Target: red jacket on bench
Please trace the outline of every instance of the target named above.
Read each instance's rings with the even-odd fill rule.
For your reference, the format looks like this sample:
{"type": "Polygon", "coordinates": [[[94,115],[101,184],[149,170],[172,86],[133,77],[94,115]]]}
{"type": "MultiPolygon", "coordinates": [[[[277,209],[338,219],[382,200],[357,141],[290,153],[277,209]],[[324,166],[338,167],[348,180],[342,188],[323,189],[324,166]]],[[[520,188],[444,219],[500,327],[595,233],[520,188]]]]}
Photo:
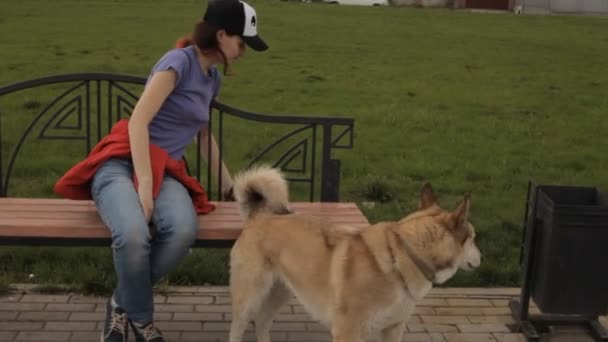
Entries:
{"type": "MultiPolygon", "coordinates": [[[[92,200],[90,188],[91,181],[98,168],[106,161],[111,158],[131,158],[131,154],[128,131],[128,122],[125,118],[113,125],[111,132],[99,142],[85,159],[74,166],[63,176],[57,181],[54,187],[54,192],[63,197],[76,200],[92,200]]],[[[188,175],[186,169],[184,161],[172,159],[165,150],[153,144],[150,144],[150,152],[153,183],[153,199],[158,196],[163,178],[166,172],[182,183],[188,190],[198,215],[211,212],[215,208],[213,204],[209,202],[207,195],[203,187],[195,178],[188,175]]],[[[134,175],[134,183],[137,190],[137,180],[134,175]]]]}

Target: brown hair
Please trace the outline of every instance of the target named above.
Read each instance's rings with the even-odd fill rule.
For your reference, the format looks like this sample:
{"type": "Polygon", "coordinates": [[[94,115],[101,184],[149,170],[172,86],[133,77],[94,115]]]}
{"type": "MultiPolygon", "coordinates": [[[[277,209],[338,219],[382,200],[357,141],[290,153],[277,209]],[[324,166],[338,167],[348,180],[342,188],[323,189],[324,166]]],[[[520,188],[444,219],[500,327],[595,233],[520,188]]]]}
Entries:
{"type": "Polygon", "coordinates": [[[224,74],[226,74],[229,66],[229,63],[221,49],[219,48],[219,44],[217,40],[217,33],[220,29],[202,20],[195,24],[193,32],[191,36],[183,36],[176,41],[176,48],[183,48],[192,45],[196,45],[204,55],[217,53],[223,58],[224,74]]]}

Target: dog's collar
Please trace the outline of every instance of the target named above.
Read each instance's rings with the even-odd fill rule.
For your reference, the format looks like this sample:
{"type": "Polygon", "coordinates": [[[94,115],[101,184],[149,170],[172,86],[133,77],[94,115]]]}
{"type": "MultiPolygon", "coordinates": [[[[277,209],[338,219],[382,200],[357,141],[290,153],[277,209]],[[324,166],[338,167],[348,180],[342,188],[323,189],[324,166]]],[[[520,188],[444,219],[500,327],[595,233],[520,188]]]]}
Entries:
{"type": "Polygon", "coordinates": [[[398,232],[393,229],[389,229],[399,244],[421,272],[427,280],[434,284],[436,279],[435,276],[436,271],[434,267],[417,255],[409,244],[400,236],[398,232]]]}

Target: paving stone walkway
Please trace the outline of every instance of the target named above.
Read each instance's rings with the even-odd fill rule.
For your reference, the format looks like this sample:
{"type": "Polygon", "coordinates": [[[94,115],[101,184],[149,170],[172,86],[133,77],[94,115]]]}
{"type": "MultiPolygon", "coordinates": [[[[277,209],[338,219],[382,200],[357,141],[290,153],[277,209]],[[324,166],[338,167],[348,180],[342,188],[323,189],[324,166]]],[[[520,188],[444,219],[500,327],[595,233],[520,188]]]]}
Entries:
{"type": "MultiPolygon", "coordinates": [[[[497,341],[512,342],[525,340],[521,334],[512,332],[510,328],[513,323],[508,306],[508,300],[519,295],[519,288],[436,288],[420,303],[409,323],[403,341],[422,342],[497,341]]],[[[0,342],[29,341],[99,341],[106,298],[69,294],[37,294],[22,286],[17,291],[0,297],[0,342]]],[[[170,341],[222,342],[227,341],[230,321],[230,298],[226,287],[171,287],[168,292],[157,293],[155,297],[158,324],[170,341]]],[[[331,341],[327,329],[311,320],[294,298],[279,313],[272,330],[273,342],[306,342],[331,341]]],[[[593,341],[579,329],[566,329],[551,336],[546,340],[576,342],[593,341]]],[[[256,341],[250,328],[245,341],[256,341]]],[[[608,319],[602,316],[601,323],[608,328],[608,319]]]]}

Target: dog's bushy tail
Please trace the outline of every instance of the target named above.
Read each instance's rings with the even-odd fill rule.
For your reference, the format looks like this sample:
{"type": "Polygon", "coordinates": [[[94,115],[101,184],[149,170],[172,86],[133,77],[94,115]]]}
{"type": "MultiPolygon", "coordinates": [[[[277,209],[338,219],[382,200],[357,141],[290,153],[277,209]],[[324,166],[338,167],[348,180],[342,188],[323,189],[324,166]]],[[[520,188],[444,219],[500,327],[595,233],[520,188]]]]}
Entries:
{"type": "Polygon", "coordinates": [[[273,168],[266,165],[260,165],[237,174],[234,181],[234,196],[240,207],[241,214],[248,220],[260,212],[264,212],[276,214],[285,214],[290,213],[288,195],[288,185],[282,173],[279,169],[273,168]]]}

